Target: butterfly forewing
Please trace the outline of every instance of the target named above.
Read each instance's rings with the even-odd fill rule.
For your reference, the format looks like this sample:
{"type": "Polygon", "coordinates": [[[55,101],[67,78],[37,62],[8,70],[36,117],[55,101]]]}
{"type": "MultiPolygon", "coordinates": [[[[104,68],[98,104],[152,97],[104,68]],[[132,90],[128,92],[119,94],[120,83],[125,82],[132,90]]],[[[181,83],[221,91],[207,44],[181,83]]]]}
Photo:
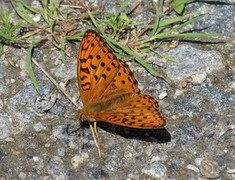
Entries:
{"type": "Polygon", "coordinates": [[[138,83],[130,69],[129,66],[120,60],[119,61],[119,69],[116,75],[113,80],[101,95],[99,99],[101,102],[119,98],[124,96],[126,95],[130,95],[137,94],[138,92],[138,83]]]}
{"type": "Polygon", "coordinates": [[[98,102],[101,95],[110,83],[111,84],[119,69],[119,64],[118,60],[114,54],[106,44],[103,39],[99,34],[92,30],[88,30],[84,35],[84,37],[81,43],[78,58],[78,72],[79,88],[81,96],[84,106],[87,104],[94,103],[98,102]]]}

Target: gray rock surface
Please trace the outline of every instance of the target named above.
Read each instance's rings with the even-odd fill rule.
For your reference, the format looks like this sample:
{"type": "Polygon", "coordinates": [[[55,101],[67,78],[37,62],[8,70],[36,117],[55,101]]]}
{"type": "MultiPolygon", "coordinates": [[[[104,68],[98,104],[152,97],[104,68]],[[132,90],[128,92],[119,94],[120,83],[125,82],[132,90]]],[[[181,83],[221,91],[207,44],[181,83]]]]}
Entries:
{"type": "MultiPolygon", "coordinates": [[[[186,41],[171,40],[162,43],[159,52],[178,59],[178,63],[169,62],[158,55],[149,53],[143,54],[144,59],[154,68],[161,71],[172,83],[168,84],[162,79],[153,76],[138,64],[130,59],[128,62],[138,81],[141,93],[150,95],[159,101],[162,113],[167,122],[167,127],[163,129],[140,129],[116,126],[114,131],[113,124],[98,122],[97,127],[101,150],[103,157],[99,158],[98,153],[88,122],[80,122],[77,118],[78,109],[54,86],[40,69],[32,65],[39,85],[39,94],[35,89],[27,72],[24,49],[4,45],[4,53],[0,59],[0,179],[49,179],[90,180],[102,179],[106,180],[133,179],[229,179],[234,179],[235,155],[235,73],[234,62],[235,57],[234,6],[232,0],[221,0],[217,2],[195,2],[187,5],[184,13],[203,10],[207,15],[179,31],[186,32],[196,29],[195,33],[224,33],[216,37],[190,39],[186,41]],[[186,81],[189,76],[193,79],[183,89],[180,82],[186,81]],[[168,48],[169,43],[173,44],[176,48],[168,48]],[[8,59],[12,61],[15,66],[10,65],[8,59]],[[227,60],[227,67],[222,61],[227,60]]],[[[77,83],[76,58],[79,46],[66,41],[66,47],[72,47],[69,51],[70,56],[64,64],[61,60],[61,52],[48,42],[34,49],[33,56],[42,67],[47,70],[66,91],[82,106],[77,83]]],[[[141,1],[134,14],[127,15],[136,22],[145,21],[145,25],[151,22],[156,15],[152,13],[153,7],[150,0],[141,1]]],[[[10,1],[0,1],[0,13],[2,9],[11,11],[10,16],[14,22],[18,22],[20,18],[12,8],[10,1]]],[[[116,1],[106,0],[103,9],[111,13],[116,12],[120,6],[116,1]]],[[[139,1],[131,0],[126,9],[130,13],[139,1]]],[[[36,8],[41,6],[38,0],[23,1],[36,8]]],[[[90,0],[92,7],[98,6],[102,10],[102,1],[90,0]]],[[[173,11],[161,19],[180,17],[173,11]]],[[[91,28],[87,23],[79,22],[78,32],[84,27],[91,28]]],[[[43,26],[43,21],[37,16],[32,17],[43,26]]],[[[139,25],[134,29],[138,32],[142,31],[143,25],[139,25]]],[[[75,15],[81,10],[74,9],[70,12],[75,15]]],[[[120,33],[120,41],[125,41],[120,33]]],[[[148,35],[148,30],[144,35],[148,35]]]]}

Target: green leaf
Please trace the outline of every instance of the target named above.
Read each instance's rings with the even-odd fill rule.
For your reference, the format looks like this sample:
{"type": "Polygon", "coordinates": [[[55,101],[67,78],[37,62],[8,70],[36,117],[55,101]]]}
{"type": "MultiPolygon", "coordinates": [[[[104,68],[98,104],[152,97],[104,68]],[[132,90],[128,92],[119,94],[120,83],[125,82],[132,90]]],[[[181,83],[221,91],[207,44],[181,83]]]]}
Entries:
{"type": "Polygon", "coordinates": [[[0,56],[1,58],[3,48],[3,44],[0,42],[0,56]]]}
{"type": "Polygon", "coordinates": [[[61,49],[62,61],[65,62],[65,44],[66,38],[62,38],[61,41],[61,49]]]}
{"type": "Polygon", "coordinates": [[[34,74],[34,72],[32,66],[31,60],[32,56],[32,50],[34,46],[33,44],[30,44],[27,52],[26,61],[29,74],[34,86],[39,93],[39,88],[37,83],[36,78],[34,74]]]}
{"type": "MultiPolygon", "coordinates": [[[[183,11],[186,3],[190,3],[188,2],[189,0],[178,0],[174,0],[172,4],[172,6],[175,6],[174,10],[179,14],[181,14],[183,11]]],[[[192,1],[194,0],[190,0],[191,1],[192,1]]]]}
{"type": "Polygon", "coordinates": [[[19,40],[19,35],[14,35],[15,30],[21,28],[23,24],[21,21],[19,22],[14,26],[11,25],[9,17],[10,13],[3,12],[5,13],[2,14],[0,13],[1,18],[2,16],[2,21],[5,27],[1,28],[0,29],[0,41],[1,39],[3,43],[10,43],[10,44],[16,40],[19,40]]]}
{"type": "Polygon", "coordinates": [[[181,14],[183,11],[185,7],[185,5],[183,4],[181,4],[177,6],[174,10],[179,14],[181,14]]]}

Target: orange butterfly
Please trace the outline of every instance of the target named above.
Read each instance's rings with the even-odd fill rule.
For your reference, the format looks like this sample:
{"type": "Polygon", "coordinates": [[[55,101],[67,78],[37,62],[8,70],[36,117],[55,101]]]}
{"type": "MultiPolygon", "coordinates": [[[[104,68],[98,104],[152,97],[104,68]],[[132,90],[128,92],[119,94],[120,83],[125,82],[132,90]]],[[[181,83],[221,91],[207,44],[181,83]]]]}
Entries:
{"type": "Polygon", "coordinates": [[[160,112],[159,103],[152,97],[148,95],[140,94],[138,88],[138,83],[133,73],[130,69],[129,66],[119,59],[116,56],[106,43],[99,33],[93,30],[87,30],[85,33],[80,46],[78,58],[78,78],[80,94],[84,107],[80,110],[77,116],[81,121],[90,121],[94,122],[101,121],[134,128],[153,129],[166,126],[166,122],[163,118],[160,112]]]}

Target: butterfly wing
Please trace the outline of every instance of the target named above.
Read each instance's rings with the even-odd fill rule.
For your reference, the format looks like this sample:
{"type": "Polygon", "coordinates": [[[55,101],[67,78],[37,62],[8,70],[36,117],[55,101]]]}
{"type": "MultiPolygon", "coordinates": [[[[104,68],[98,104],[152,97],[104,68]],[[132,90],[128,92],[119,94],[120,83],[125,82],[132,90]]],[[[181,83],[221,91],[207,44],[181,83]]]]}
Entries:
{"type": "Polygon", "coordinates": [[[103,101],[107,101],[123,94],[133,93],[138,92],[138,84],[133,74],[127,65],[117,58],[113,52],[108,46],[102,37],[96,32],[92,30],[89,30],[85,32],[82,42],[80,46],[78,58],[78,74],[79,88],[82,101],[84,106],[91,104],[99,103],[103,101]]]}
{"type": "Polygon", "coordinates": [[[130,97],[129,101],[126,102],[124,101],[118,105],[114,105],[110,108],[100,112],[99,113],[91,114],[97,121],[101,121],[111,123],[118,125],[136,128],[149,129],[153,129],[160,128],[166,126],[166,122],[162,116],[160,112],[160,110],[159,103],[152,97],[147,95],[139,94],[131,97],[130,97]]]}
{"type": "Polygon", "coordinates": [[[89,30],[85,32],[82,42],[80,46],[78,58],[78,75],[79,87],[81,98],[83,102],[83,105],[90,104],[90,102],[94,102],[95,97],[101,92],[105,90],[117,73],[119,68],[119,63],[115,55],[111,52],[102,38],[99,34],[92,30],[89,30]],[[108,58],[110,60],[107,62],[108,58]]]}

